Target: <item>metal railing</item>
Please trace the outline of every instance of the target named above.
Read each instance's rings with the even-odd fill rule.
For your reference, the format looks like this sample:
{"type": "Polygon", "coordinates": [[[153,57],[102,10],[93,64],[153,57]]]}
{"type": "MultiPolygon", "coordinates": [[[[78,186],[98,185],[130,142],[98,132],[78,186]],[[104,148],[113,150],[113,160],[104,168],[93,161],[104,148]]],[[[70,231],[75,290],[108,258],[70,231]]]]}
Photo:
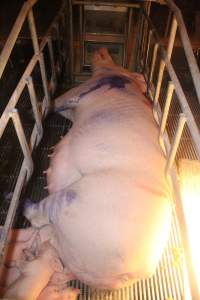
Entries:
{"type": "Polygon", "coordinates": [[[67,59],[67,38],[65,34],[68,29],[67,4],[63,5],[52,23],[46,35],[39,44],[33,12],[33,7],[37,2],[37,0],[28,0],[23,5],[2,51],[0,57],[0,78],[1,78],[9,60],[9,58],[19,36],[21,30],[26,20],[28,20],[28,22],[34,53],[6,106],[0,118],[0,140],[10,120],[12,120],[24,157],[9,207],[5,222],[1,230],[0,243],[0,252],[2,257],[8,233],[13,221],[18,204],[23,185],[28,181],[33,171],[32,150],[37,146],[43,135],[43,130],[42,121],[48,111],[51,97],[54,93],[57,83],[58,77],[67,59]],[[25,134],[17,107],[21,95],[25,88],[28,88],[29,96],[32,108],[35,123],[31,135],[30,140],[27,140],[25,134]],[[36,94],[36,89],[32,75],[34,68],[39,63],[40,71],[44,93],[44,99],[43,97],[40,111],[38,101],[36,94]],[[44,49],[48,48],[51,70],[51,76],[49,81],[47,78],[47,72],[44,57],[44,49]],[[59,54],[56,58],[55,56],[53,44],[58,43],[59,54]]]}
{"type": "Polygon", "coordinates": [[[171,60],[176,36],[178,29],[184,52],[189,68],[188,73],[192,79],[197,98],[199,108],[198,112],[200,116],[200,76],[199,71],[182,17],[181,12],[172,0],[165,0],[166,3],[170,10],[171,16],[171,21],[170,30],[167,47],[164,47],[149,16],[145,10],[141,9],[140,16],[140,21],[137,44],[136,62],[137,70],[144,73],[148,86],[147,94],[153,103],[153,111],[154,117],[160,127],[159,141],[167,160],[166,167],[166,175],[173,186],[175,197],[175,201],[176,213],[178,217],[182,241],[184,249],[189,277],[192,299],[198,299],[199,295],[197,283],[191,263],[191,255],[186,224],[180,195],[176,165],[177,162],[181,151],[184,158],[200,160],[200,133],[195,114],[190,105],[193,100],[186,97],[184,86],[179,80],[175,71],[171,60]],[[185,138],[187,144],[183,150],[181,148],[185,138]]]}

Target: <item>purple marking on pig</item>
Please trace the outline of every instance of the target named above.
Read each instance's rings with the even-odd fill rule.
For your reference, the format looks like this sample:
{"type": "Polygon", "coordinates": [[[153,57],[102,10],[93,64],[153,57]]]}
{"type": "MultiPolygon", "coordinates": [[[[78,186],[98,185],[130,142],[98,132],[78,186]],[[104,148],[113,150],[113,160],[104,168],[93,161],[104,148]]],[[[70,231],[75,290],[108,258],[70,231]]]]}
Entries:
{"type": "Polygon", "coordinates": [[[125,88],[125,84],[131,83],[130,82],[130,81],[127,77],[115,75],[111,75],[113,76],[103,77],[98,80],[96,85],[91,88],[87,91],[86,92],[82,92],[79,97],[81,98],[90,93],[106,85],[108,85],[110,86],[109,89],[116,88],[120,89],[125,88]]]}
{"type": "Polygon", "coordinates": [[[66,105],[59,106],[61,107],[55,109],[54,112],[61,112],[68,109],[74,108],[83,97],[96,90],[104,86],[109,85],[109,89],[115,88],[120,89],[124,89],[126,84],[127,84],[131,83],[130,79],[124,76],[114,75],[111,76],[103,77],[97,80],[96,85],[95,85],[88,90],[81,93],[80,94],[76,99],[69,99],[66,105]]]}
{"type": "Polygon", "coordinates": [[[72,190],[68,190],[66,196],[66,201],[69,205],[70,204],[77,198],[77,195],[75,191],[71,189],[72,190]]]}

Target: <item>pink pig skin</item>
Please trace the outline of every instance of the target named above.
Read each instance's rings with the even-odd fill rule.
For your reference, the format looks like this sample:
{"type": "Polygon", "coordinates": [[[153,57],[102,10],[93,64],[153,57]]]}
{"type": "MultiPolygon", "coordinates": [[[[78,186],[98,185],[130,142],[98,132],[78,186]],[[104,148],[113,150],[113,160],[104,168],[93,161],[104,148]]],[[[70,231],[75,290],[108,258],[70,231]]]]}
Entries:
{"type": "Polygon", "coordinates": [[[24,213],[34,226],[38,227],[49,223],[54,224],[56,233],[55,238],[58,252],[66,268],[80,280],[92,286],[99,288],[113,289],[122,287],[134,281],[151,276],[157,266],[162,254],[169,235],[171,223],[171,193],[164,174],[165,164],[165,158],[160,148],[158,141],[159,130],[153,118],[152,112],[148,101],[143,94],[146,88],[143,77],[139,74],[131,73],[124,69],[115,65],[106,49],[100,49],[93,57],[93,77],[83,84],[67,92],[55,100],[55,110],[65,115],[70,113],[73,119],[73,126],[67,135],[56,145],[47,174],[47,178],[50,195],[38,204],[30,204],[24,213]]]}

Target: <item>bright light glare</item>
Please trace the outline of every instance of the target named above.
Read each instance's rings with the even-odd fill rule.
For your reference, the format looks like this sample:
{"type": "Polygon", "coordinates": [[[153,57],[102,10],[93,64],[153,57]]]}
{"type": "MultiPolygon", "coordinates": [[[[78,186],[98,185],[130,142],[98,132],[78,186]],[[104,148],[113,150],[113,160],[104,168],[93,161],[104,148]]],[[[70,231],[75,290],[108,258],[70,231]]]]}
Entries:
{"type": "Polygon", "coordinates": [[[199,291],[200,293],[200,161],[186,160],[181,160],[180,165],[179,173],[180,177],[180,182],[181,194],[186,221],[188,229],[189,239],[191,248],[193,265],[198,284],[199,291]]]}

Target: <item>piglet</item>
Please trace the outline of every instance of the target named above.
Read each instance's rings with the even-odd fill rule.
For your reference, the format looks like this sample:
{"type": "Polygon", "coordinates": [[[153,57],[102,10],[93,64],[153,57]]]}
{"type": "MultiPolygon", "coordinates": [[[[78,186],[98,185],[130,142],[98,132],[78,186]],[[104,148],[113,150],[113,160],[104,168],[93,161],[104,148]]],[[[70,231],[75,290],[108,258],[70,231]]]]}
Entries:
{"type": "MultiPolygon", "coordinates": [[[[48,283],[50,279],[54,272],[62,272],[63,268],[61,263],[58,257],[58,255],[54,247],[52,247],[50,243],[47,241],[42,244],[40,249],[39,254],[36,258],[32,260],[27,262],[23,262],[21,268],[21,274],[19,278],[12,284],[8,288],[4,296],[8,298],[13,298],[17,300],[36,300],[44,288],[48,283]]],[[[31,260],[31,254],[29,258],[31,260]]]]}
{"type": "Polygon", "coordinates": [[[48,286],[44,288],[44,289],[41,293],[37,299],[38,300],[76,300],[78,295],[80,291],[79,290],[74,288],[68,287],[61,285],[48,285],[48,286]]]}

